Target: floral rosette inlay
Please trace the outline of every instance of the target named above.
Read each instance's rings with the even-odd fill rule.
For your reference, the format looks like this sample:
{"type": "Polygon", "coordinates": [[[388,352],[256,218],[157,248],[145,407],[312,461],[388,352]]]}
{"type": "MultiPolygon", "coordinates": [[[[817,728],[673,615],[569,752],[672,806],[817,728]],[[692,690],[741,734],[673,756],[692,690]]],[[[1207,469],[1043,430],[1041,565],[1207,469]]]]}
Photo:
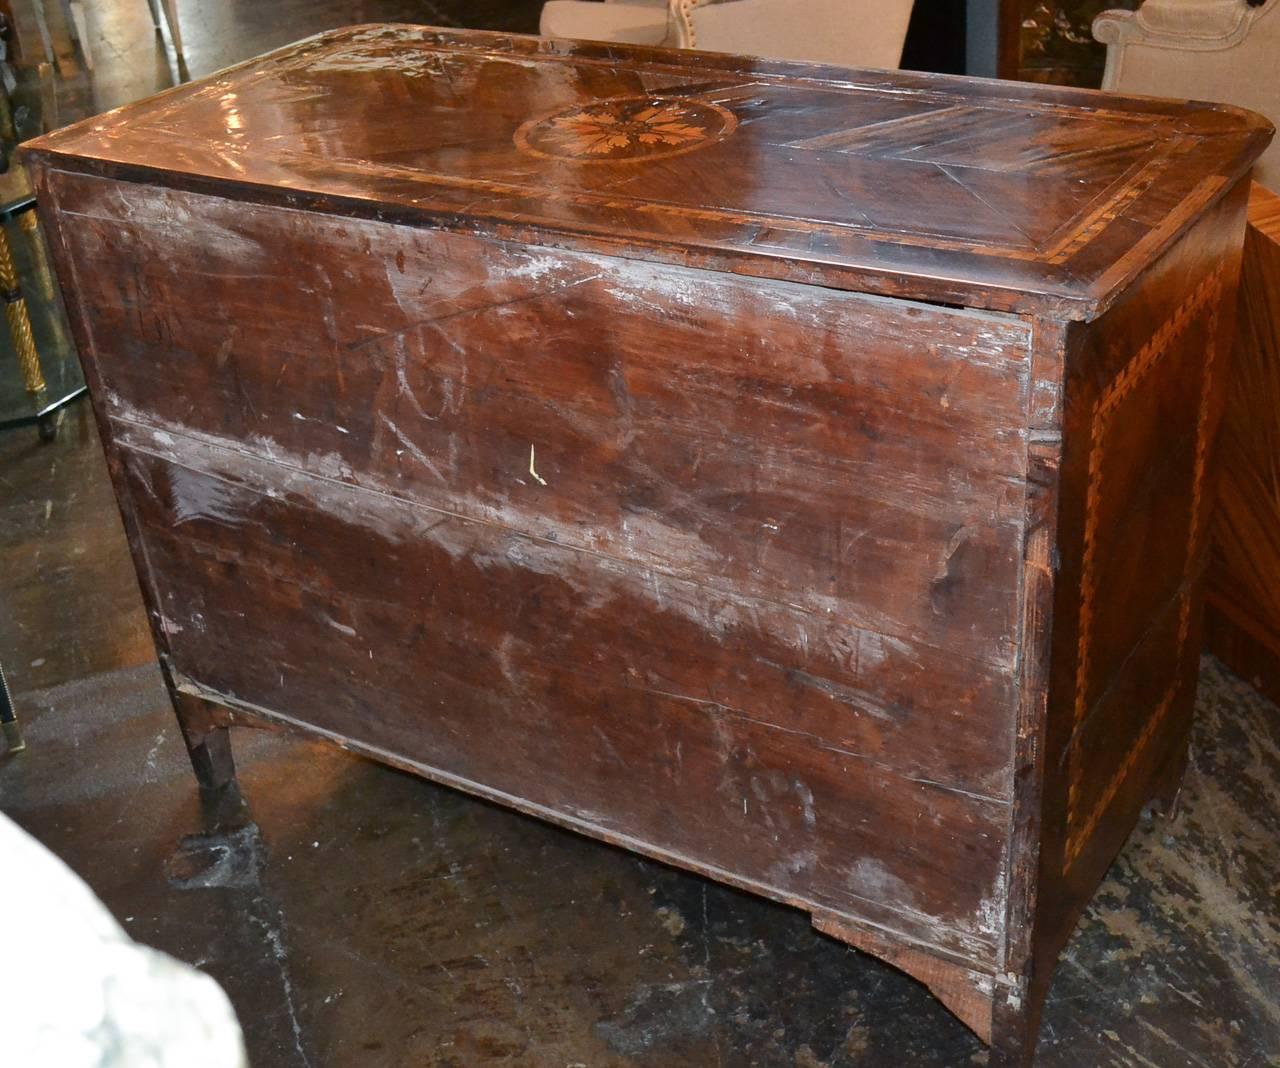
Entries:
{"type": "Polygon", "coordinates": [[[704,101],[689,99],[636,98],[608,101],[576,108],[526,123],[515,135],[518,147],[537,156],[592,161],[612,161],[650,159],[682,154],[722,139],[736,127],[736,118],[724,108],[704,101]]]}

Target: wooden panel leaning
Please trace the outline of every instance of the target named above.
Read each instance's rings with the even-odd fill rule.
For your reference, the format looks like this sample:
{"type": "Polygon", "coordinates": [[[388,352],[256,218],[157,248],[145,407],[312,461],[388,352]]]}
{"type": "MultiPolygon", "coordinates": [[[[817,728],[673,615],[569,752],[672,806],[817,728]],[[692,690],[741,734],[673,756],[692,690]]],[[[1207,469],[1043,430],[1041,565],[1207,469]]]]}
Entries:
{"type": "Polygon", "coordinates": [[[1235,358],[1222,433],[1220,506],[1215,517],[1206,598],[1206,646],[1238,674],[1249,680],[1274,702],[1280,702],[1280,424],[1276,414],[1280,409],[1280,197],[1254,182],[1251,189],[1238,304],[1235,358]]]}
{"type": "Polygon", "coordinates": [[[161,656],[201,783],[216,788],[234,776],[226,728],[237,723],[299,727],[403,768],[809,911],[817,927],[915,974],[993,1048],[993,1064],[1027,1065],[1054,959],[1144,804],[1177,789],[1194,691],[1203,562],[1249,167],[1272,133],[1258,117],[1228,108],[1101,96],[1079,91],[405,27],[364,27],[327,34],[28,145],[161,656]]]}

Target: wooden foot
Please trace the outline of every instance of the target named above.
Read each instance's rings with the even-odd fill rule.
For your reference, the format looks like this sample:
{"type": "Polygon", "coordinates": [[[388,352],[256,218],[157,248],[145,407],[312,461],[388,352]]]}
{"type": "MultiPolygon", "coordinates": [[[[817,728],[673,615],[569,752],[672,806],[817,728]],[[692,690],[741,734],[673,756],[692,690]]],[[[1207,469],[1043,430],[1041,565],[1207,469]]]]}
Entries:
{"type": "Polygon", "coordinates": [[[1172,821],[1177,818],[1182,790],[1189,761],[1189,745],[1183,744],[1178,747],[1176,755],[1159,774],[1152,791],[1152,805],[1162,812],[1167,820],[1172,821]]]}
{"type": "Polygon", "coordinates": [[[196,777],[203,791],[221,790],[235,781],[235,767],[231,748],[229,727],[217,724],[214,707],[200,698],[178,691],[171,691],[171,696],[196,777]]]}
{"type": "Polygon", "coordinates": [[[1024,981],[1021,992],[1003,989],[997,994],[993,1008],[992,1039],[988,1064],[990,1068],[1031,1068],[1036,1048],[1041,1011],[1040,999],[1030,994],[1024,981]]]}
{"type": "Polygon", "coordinates": [[[1008,1047],[991,1046],[988,1063],[989,1068],[1031,1068],[1035,1048],[1026,1042],[1018,1046],[1008,1047]]]}
{"type": "Polygon", "coordinates": [[[990,978],[957,962],[936,957],[915,947],[899,944],[872,931],[847,922],[833,914],[815,912],[810,917],[817,930],[868,953],[905,972],[925,985],[930,992],[986,1043],[992,1036],[993,1005],[990,978]]]}

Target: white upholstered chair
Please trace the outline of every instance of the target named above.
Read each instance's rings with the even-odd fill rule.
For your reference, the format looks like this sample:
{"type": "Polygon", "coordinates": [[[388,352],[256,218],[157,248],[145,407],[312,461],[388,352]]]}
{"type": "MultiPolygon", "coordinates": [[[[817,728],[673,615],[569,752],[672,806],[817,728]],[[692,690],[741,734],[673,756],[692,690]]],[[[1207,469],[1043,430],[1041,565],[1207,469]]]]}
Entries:
{"type": "MultiPolygon", "coordinates": [[[[1245,0],[1147,0],[1138,11],[1106,10],[1093,21],[1093,35],[1109,47],[1103,88],[1124,92],[1226,102],[1258,111],[1275,122],[1280,122],[1280,0],[1269,0],[1254,7],[1245,0]]],[[[1280,143],[1273,143],[1255,168],[1255,179],[1272,190],[1280,191],[1280,143]]]]}
{"type": "Polygon", "coordinates": [[[541,30],[544,35],[655,44],[858,67],[894,68],[898,67],[914,0],[666,0],[611,0],[605,4],[578,0],[552,0],[543,7],[541,30]]]}
{"type": "Polygon", "coordinates": [[[547,37],[612,41],[635,44],[660,45],[667,44],[675,28],[667,9],[667,0],[607,0],[603,3],[586,0],[549,0],[543,7],[540,18],[540,33],[547,37]]]}

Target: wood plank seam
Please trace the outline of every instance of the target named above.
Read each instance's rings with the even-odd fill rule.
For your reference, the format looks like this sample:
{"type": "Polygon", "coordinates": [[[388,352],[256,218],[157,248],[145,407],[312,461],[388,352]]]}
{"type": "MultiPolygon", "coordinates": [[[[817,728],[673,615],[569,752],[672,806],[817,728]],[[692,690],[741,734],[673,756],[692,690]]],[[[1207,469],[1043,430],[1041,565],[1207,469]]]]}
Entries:
{"type": "MultiPolygon", "coordinates": [[[[901,773],[894,765],[866,752],[833,744],[812,731],[770,722],[742,708],[724,702],[641,685],[626,680],[624,687],[713,709],[727,718],[802,739],[830,753],[856,760],[883,772],[899,774],[908,782],[952,793],[991,805],[1006,806],[1009,800],[997,794],[988,794],[933,778],[901,773]]],[[[147,447],[135,441],[123,441],[117,446],[122,454],[136,454],[175,464],[201,476],[237,486],[218,473],[195,466],[177,464],[170,455],[147,447]]],[[[238,558],[216,547],[196,545],[191,550],[194,555],[225,565],[236,563],[238,558]]],[[[332,597],[328,591],[298,578],[281,574],[273,576],[286,585],[318,597],[332,597]]],[[[179,625],[157,610],[155,617],[163,633],[179,625]]],[[[173,437],[186,436],[173,429],[160,430],[145,424],[131,424],[173,437]]],[[[353,603],[377,604],[376,599],[363,597],[357,593],[346,598],[353,603]]],[[[356,492],[379,492],[358,486],[339,482],[335,484],[356,492]]],[[[565,667],[567,673],[589,677],[587,670],[565,667]]],[[[145,539],[141,544],[141,555],[146,561],[147,545],[145,539]]],[[[412,506],[413,502],[392,498],[399,503],[412,506]]],[[[323,476],[302,472],[322,481],[323,476]]],[[[129,422],[112,415],[108,418],[129,422]]],[[[148,577],[154,573],[148,564],[148,577]]]]}

